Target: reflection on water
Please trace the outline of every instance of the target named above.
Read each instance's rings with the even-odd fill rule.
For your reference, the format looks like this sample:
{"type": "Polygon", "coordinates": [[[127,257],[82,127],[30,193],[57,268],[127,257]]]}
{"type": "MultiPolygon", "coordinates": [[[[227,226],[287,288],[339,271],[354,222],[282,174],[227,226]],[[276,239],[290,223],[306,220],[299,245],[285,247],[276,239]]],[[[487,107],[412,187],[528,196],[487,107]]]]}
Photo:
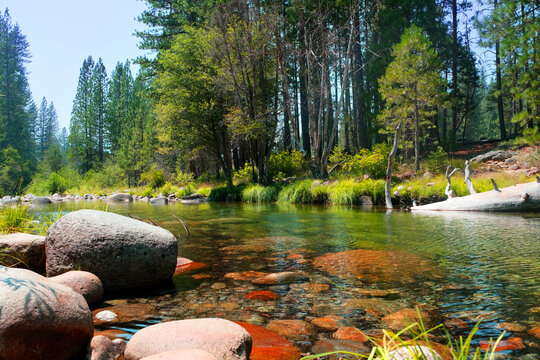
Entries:
{"type": "MultiPolygon", "coordinates": [[[[146,203],[108,205],[108,211],[155,221],[179,238],[179,255],[210,266],[197,272],[195,277],[190,273],[175,277],[172,286],[155,294],[145,294],[143,302],[154,304],[164,318],[180,318],[218,316],[234,320],[241,320],[263,325],[272,319],[310,319],[334,313],[344,316],[352,326],[376,326],[377,322],[362,310],[346,306],[348,300],[360,298],[360,289],[372,288],[400,290],[401,300],[385,300],[390,304],[427,304],[440,310],[446,317],[470,324],[482,320],[478,341],[498,336],[502,330],[495,327],[499,322],[518,322],[529,329],[540,322],[539,302],[540,294],[540,213],[519,214],[440,212],[428,213],[391,212],[344,207],[330,207],[278,205],[218,204],[152,206],[146,203]],[[374,251],[361,253],[378,254],[382,251],[415,255],[401,265],[399,257],[382,265],[402,270],[404,279],[416,271],[414,258],[419,257],[417,267],[425,267],[425,277],[416,277],[414,282],[381,277],[364,278],[369,272],[369,263],[362,262],[364,279],[349,269],[345,271],[326,272],[324,268],[313,266],[313,260],[320,255],[360,249],[374,251]],[[303,284],[265,286],[281,296],[278,300],[266,302],[246,299],[245,295],[250,291],[263,289],[247,281],[236,281],[224,275],[244,271],[256,271],[268,273],[284,271],[302,271],[308,275],[312,284],[331,284],[331,291],[314,292],[303,284]],[[191,232],[189,238],[173,214],[186,222],[191,232]]],[[[85,207],[105,209],[104,203],[78,202],[49,206],[41,211],[70,211],[85,207]]],[[[139,322],[119,328],[134,331],[147,323],[139,322]]],[[[539,348],[530,348],[518,354],[537,354],[539,348]]],[[[534,341],[525,333],[518,333],[528,341],[534,341]]],[[[309,344],[296,344],[308,351],[309,344]]]]}

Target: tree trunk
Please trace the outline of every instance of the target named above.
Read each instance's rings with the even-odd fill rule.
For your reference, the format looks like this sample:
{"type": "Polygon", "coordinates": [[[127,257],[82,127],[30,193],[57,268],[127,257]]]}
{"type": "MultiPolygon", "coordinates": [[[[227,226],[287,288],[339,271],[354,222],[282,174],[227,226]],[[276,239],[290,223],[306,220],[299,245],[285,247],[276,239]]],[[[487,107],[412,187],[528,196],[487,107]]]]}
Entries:
{"type": "Polygon", "coordinates": [[[357,129],[358,143],[359,148],[368,148],[367,129],[366,127],[364,101],[365,92],[364,85],[364,79],[363,60],[361,44],[360,17],[360,13],[358,10],[354,18],[354,22],[352,31],[358,32],[356,33],[353,49],[354,62],[353,69],[353,94],[355,122],[356,128],[357,129]]]}
{"type": "Polygon", "coordinates": [[[457,114],[458,78],[458,72],[457,68],[458,62],[458,51],[457,28],[458,24],[457,15],[457,0],[452,0],[452,94],[451,98],[452,106],[452,126],[450,142],[450,147],[452,150],[455,149],[456,144],[457,130],[458,118],[457,114]]]}
{"type": "Polygon", "coordinates": [[[393,146],[391,151],[388,157],[388,162],[386,174],[385,187],[385,200],[387,209],[391,209],[393,208],[391,196],[391,182],[392,170],[394,159],[398,149],[398,144],[402,122],[396,128],[396,133],[395,131],[393,146]]]}
{"type": "MultiPolygon", "coordinates": [[[[301,49],[301,54],[299,58],[300,68],[300,85],[300,104],[301,122],[302,142],[302,146],[305,152],[305,155],[308,159],[311,158],[311,146],[309,130],[310,117],[308,105],[307,84],[307,79],[306,59],[305,50],[301,49]]],[[[302,41],[304,30],[301,25],[300,30],[299,37],[302,41]]]]}
{"type": "MultiPolygon", "coordinates": [[[[495,56],[496,64],[496,77],[497,99],[497,103],[499,123],[500,130],[501,140],[506,140],[507,136],[505,123],[504,116],[504,111],[502,93],[501,65],[500,56],[500,40],[497,36],[495,47],[496,46],[495,56]]],[[[494,0],[494,6],[496,11],[498,5],[498,0],[494,0]]]]}

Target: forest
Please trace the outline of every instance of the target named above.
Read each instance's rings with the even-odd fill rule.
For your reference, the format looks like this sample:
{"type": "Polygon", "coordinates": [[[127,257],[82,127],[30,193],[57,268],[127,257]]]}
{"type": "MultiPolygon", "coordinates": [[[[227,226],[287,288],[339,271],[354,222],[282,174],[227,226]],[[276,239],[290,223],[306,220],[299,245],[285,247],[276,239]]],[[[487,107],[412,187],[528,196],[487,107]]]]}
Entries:
{"type": "Polygon", "coordinates": [[[441,163],[468,144],[497,140],[508,146],[540,144],[540,66],[537,59],[540,3],[536,0],[320,0],[256,1],[238,0],[145,0],[147,7],[138,20],[148,28],[137,33],[140,48],[147,51],[148,56],[119,61],[109,75],[101,59],[90,56],[82,60],[69,128],[59,129],[55,106],[44,97],[38,107],[29,88],[26,65],[31,59],[30,44],[7,8],[0,17],[0,196],[27,193],[43,194],[138,189],[148,196],[208,183],[225,184],[229,188],[242,183],[269,185],[290,178],[326,179],[330,177],[383,179],[396,127],[401,124],[398,166],[408,166],[415,175],[421,170],[441,171],[441,163]],[[132,75],[132,61],[140,65],[140,72],[132,75]],[[486,62],[478,57],[480,52],[488,54],[486,62]]]}

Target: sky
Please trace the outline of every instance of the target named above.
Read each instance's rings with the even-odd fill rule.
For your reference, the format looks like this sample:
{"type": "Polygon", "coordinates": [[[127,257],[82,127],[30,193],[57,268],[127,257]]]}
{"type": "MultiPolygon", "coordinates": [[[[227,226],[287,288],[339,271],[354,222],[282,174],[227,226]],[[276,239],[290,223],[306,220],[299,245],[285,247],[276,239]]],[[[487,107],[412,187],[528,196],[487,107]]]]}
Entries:
{"type": "MultiPolygon", "coordinates": [[[[65,126],[68,130],[73,102],[76,91],[79,73],[83,60],[90,55],[96,60],[101,57],[104,63],[109,76],[118,61],[125,62],[145,53],[137,47],[139,40],[133,33],[146,27],[135,19],[147,8],[142,0],[94,0],[90,1],[72,0],[0,0],[0,10],[9,9],[12,21],[20,26],[22,32],[27,38],[31,55],[31,62],[27,64],[28,78],[34,100],[38,107],[45,96],[48,102],[53,102],[58,114],[60,129],[65,126]]],[[[131,71],[135,75],[139,68],[134,64],[131,71]]]]}

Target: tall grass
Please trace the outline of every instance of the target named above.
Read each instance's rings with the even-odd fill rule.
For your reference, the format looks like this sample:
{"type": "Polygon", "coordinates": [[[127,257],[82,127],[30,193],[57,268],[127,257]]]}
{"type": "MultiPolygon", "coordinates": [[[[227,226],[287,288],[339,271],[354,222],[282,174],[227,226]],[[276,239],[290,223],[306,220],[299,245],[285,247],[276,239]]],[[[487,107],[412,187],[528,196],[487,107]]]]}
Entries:
{"type": "Polygon", "coordinates": [[[275,185],[269,186],[263,186],[258,184],[256,185],[250,185],[242,191],[242,200],[246,202],[255,203],[270,203],[276,201],[279,193],[279,187],[275,185]]]}
{"type": "Polygon", "coordinates": [[[308,179],[306,180],[298,181],[284,187],[279,194],[278,198],[278,202],[285,203],[308,204],[313,203],[315,198],[313,193],[311,190],[314,180],[308,179]]]}
{"type": "Polygon", "coordinates": [[[0,234],[6,234],[18,232],[32,232],[34,228],[33,217],[30,212],[27,206],[16,205],[18,206],[8,206],[0,210],[0,234]]]}

